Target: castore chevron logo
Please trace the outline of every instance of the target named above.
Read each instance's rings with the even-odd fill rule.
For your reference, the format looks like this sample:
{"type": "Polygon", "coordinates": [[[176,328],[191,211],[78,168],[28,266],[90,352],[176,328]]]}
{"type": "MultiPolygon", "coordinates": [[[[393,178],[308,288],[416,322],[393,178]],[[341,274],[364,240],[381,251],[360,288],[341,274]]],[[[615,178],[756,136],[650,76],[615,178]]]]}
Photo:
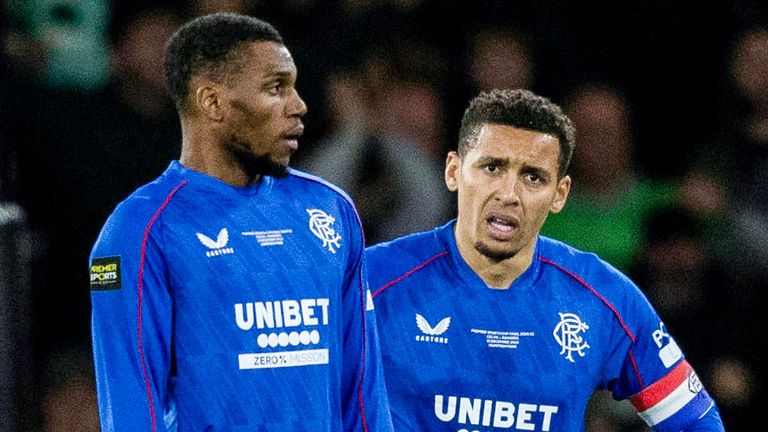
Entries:
{"type": "Polygon", "coordinates": [[[433,328],[429,323],[421,314],[416,313],[416,324],[422,334],[416,336],[416,340],[422,342],[431,342],[444,344],[448,343],[448,338],[442,336],[448,329],[451,322],[451,318],[447,317],[438,322],[433,328]]]}
{"type": "Polygon", "coordinates": [[[215,241],[209,237],[201,233],[195,233],[200,242],[209,249],[206,253],[206,256],[209,257],[230,254],[234,254],[234,249],[230,247],[226,247],[229,241],[229,234],[227,228],[222,228],[218,234],[215,241]]]}

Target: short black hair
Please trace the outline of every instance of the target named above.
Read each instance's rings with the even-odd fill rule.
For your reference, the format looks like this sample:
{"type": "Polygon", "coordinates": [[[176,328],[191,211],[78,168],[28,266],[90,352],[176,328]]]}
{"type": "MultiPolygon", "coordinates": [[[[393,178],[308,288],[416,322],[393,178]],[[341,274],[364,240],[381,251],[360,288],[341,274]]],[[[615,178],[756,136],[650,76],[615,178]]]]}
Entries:
{"type": "Polygon", "coordinates": [[[558,138],[560,146],[560,151],[558,163],[558,176],[562,177],[566,174],[575,146],[575,129],[570,119],[566,116],[561,108],[545,97],[539,96],[528,90],[518,89],[497,89],[486,92],[482,92],[471,100],[463,116],[459,133],[458,153],[462,158],[476,145],[480,130],[486,124],[508,125],[519,128],[552,135],[558,138]]]}
{"type": "Polygon", "coordinates": [[[181,26],[170,38],[165,48],[164,70],[165,80],[170,95],[180,113],[185,110],[190,80],[194,75],[205,74],[218,81],[238,72],[243,65],[238,59],[237,53],[244,43],[251,42],[266,41],[284,44],[281,35],[271,24],[253,17],[232,13],[215,13],[196,18],[181,26]]]}

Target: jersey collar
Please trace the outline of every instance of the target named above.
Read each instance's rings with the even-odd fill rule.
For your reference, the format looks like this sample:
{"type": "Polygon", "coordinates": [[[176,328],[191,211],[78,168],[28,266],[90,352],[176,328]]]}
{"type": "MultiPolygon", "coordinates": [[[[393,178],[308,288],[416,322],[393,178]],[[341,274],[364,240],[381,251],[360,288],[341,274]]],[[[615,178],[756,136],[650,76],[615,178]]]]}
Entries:
{"type": "MultiPolygon", "coordinates": [[[[475,271],[468,265],[459,252],[455,237],[454,231],[456,220],[454,219],[438,229],[438,236],[445,248],[449,253],[453,267],[461,279],[471,286],[480,286],[485,288],[489,291],[506,292],[509,290],[496,290],[490,289],[475,271]]],[[[510,290],[517,290],[524,287],[532,287],[539,276],[541,268],[540,253],[540,238],[537,237],[535,249],[531,265],[509,286],[510,290]]]]}
{"type": "Polygon", "coordinates": [[[197,187],[226,195],[241,196],[249,196],[258,194],[261,190],[269,190],[274,182],[274,178],[267,176],[262,176],[261,180],[255,184],[242,187],[229,185],[214,177],[186,167],[177,160],[173,160],[170,164],[168,171],[169,174],[177,176],[187,180],[189,184],[197,187]]]}

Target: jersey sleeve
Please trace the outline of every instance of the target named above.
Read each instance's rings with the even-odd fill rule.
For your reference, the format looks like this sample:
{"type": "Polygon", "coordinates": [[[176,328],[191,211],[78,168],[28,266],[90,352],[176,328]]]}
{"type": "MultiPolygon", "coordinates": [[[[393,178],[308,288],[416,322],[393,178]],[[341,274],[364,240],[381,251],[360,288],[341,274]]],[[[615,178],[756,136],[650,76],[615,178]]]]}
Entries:
{"type": "Polygon", "coordinates": [[[699,431],[724,431],[715,402],[706,391],[694,370],[652,306],[638,288],[632,282],[627,282],[628,307],[624,312],[632,342],[623,360],[619,377],[612,390],[615,399],[628,399],[645,422],[657,432],[699,431]]]}
{"type": "Polygon", "coordinates": [[[357,213],[350,209],[346,225],[351,227],[350,243],[350,253],[344,279],[343,296],[344,333],[342,391],[343,422],[345,431],[393,431],[385,384],[378,337],[376,327],[373,303],[367,280],[362,229],[357,213]]]}
{"type": "Polygon", "coordinates": [[[169,431],[175,422],[175,412],[167,407],[174,406],[169,390],[172,311],[165,260],[161,248],[158,224],[153,225],[154,218],[146,217],[147,223],[142,222],[142,215],[125,212],[112,216],[103,229],[91,253],[90,266],[92,313],[92,334],[99,414],[102,432],[141,431],[169,431]]]}

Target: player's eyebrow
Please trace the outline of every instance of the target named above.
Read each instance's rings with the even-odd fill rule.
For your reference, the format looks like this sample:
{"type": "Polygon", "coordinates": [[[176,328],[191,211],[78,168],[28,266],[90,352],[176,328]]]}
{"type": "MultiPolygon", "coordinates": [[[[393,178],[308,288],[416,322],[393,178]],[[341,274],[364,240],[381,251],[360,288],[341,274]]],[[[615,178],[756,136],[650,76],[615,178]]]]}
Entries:
{"type": "Polygon", "coordinates": [[[270,70],[264,73],[264,75],[260,78],[264,81],[270,81],[279,80],[288,81],[292,79],[293,75],[292,71],[288,69],[273,69],[275,70],[270,70]]]}
{"type": "Polygon", "coordinates": [[[520,169],[524,173],[529,173],[534,174],[540,177],[545,180],[549,180],[552,176],[550,172],[546,168],[534,165],[526,164],[520,169]]]}
{"type": "Polygon", "coordinates": [[[494,165],[505,166],[509,164],[509,158],[504,158],[489,156],[480,156],[474,163],[474,165],[488,165],[492,164],[494,165]]]}

